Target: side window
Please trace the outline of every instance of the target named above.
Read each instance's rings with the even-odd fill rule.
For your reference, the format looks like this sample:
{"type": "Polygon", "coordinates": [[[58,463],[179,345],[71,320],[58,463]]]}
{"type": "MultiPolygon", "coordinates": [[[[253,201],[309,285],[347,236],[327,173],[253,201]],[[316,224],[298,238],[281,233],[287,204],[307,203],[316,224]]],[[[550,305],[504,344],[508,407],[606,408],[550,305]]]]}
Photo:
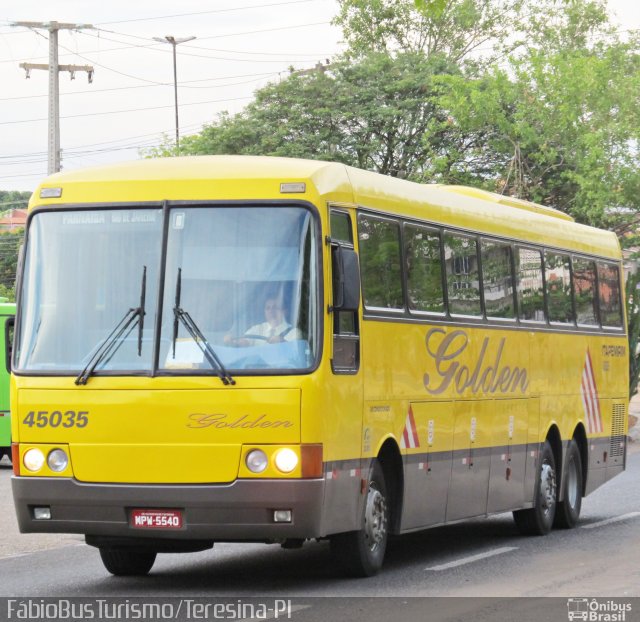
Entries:
{"type": "Polygon", "coordinates": [[[515,319],[514,292],[512,273],[512,250],[509,244],[491,241],[483,239],[481,243],[481,258],[484,296],[486,316],[490,318],[502,318],[515,319]]]}
{"type": "Polygon", "coordinates": [[[550,322],[567,324],[574,323],[574,315],[571,289],[571,264],[569,255],[546,251],[545,254],[545,278],[548,309],[550,322]]]}
{"type": "Polygon", "coordinates": [[[452,315],[474,316],[481,317],[481,305],[479,283],[479,276],[477,256],[477,242],[475,238],[451,233],[444,233],[444,242],[446,274],[449,310],[452,315]]]}
{"type": "Polygon", "coordinates": [[[532,249],[518,247],[515,259],[519,320],[537,322],[545,322],[542,258],[540,251],[532,249]]]}
{"type": "Polygon", "coordinates": [[[595,326],[599,325],[596,292],[596,275],[595,262],[584,258],[573,257],[573,276],[575,303],[576,320],[578,325],[595,326]]]}
{"type": "Polygon", "coordinates": [[[333,240],[346,243],[351,246],[353,246],[353,238],[351,228],[351,221],[348,213],[332,210],[330,214],[330,228],[332,241],[333,240]]]}
{"type": "Polygon", "coordinates": [[[15,316],[11,316],[6,319],[5,326],[5,363],[7,372],[10,373],[11,371],[11,367],[13,344],[14,336],[15,320],[15,316]]]}
{"type": "Polygon", "coordinates": [[[619,269],[617,265],[598,262],[597,266],[598,280],[598,293],[600,314],[602,326],[609,327],[623,327],[621,300],[620,281],[619,269]]]}
{"type": "Polygon", "coordinates": [[[401,271],[400,230],[397,222],[390,220],[361,215],[358,221],[360,258],[363,294],[365,307],[369,308],[390,309],[400,310],[404,308],[402,288],[401,271]]]}
{"type": "Polygon", "coordinates": [[[408,302],[410,310],[414,311],[444,314],[445,308],[443,290],[440,236],[437,231],[423,227],[409,224],[404,224],[404,253],[405,269],[407,277],[408,302]]]}
{"type": "MultiPolygon", "coordinates": [[[[331,361],[333,372],[337,374],[352,374],[357,373],[359,366],[359,336],[358,313],[354,311],[341,311],[333,310],[333,349],[331,361]]],[[[333,247],[341,246],[353,249],[353,236],[350,215],[346,212],[331,210],[330,215],[330,234],[333,247]]],[[[332,277],[334,281],[334,291],[337,272],[335,262],[336,254],[332,251],[332,277]]]]}

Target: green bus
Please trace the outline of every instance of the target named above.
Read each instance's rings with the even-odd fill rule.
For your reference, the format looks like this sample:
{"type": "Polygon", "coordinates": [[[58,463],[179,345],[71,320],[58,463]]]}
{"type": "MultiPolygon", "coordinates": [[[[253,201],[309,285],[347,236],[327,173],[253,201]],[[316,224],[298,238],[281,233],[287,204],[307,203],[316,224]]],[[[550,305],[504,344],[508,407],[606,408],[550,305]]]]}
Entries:
{"type": "Polygon", "coordinates": [[[15,303],[9,303],[0,299],[0,360],[5,360],[5,365],[0,364],[0,461],[6,454],[11,460],[11,427],[10,414],[9,387],[11,352],[13,336],[13,327],[15,312],[15,303]]]}

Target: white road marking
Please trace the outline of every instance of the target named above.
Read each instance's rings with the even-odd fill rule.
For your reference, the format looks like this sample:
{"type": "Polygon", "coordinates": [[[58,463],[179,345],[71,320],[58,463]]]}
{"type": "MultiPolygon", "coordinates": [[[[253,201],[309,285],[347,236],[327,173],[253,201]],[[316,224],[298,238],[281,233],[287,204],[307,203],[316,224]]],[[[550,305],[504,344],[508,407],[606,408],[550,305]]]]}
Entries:
{"type": "Polygon", "coordinates": [[[583,528],[589,529],[598,527],[622,521],[640,516],[640,512],[632,512],[625,514],[621,515],[604,520],[593,523],[587,524],[580,526],[583,528]]]}
{"type": "Polygon", "coordinates": [[[501,547],[474,555],[462,558],[458,560],[444,564],[438,565],[431,567],[425,568],[425,570],[440,571],[471,563],[505,553],[518,549],[518,547],[501,547]]]}

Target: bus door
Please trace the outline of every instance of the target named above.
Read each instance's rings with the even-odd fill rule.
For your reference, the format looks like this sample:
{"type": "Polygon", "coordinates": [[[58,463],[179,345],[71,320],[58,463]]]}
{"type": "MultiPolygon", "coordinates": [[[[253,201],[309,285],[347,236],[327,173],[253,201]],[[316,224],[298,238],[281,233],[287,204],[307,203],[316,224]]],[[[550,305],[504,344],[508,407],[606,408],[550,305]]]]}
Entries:
{"type": "Polygon", "coordinates": [[[359,325],[360,285],[358,260],[354,247],[354,226],[351,215],[346,209],[330,208],[330,258],[331,284],[328,297],[330,313],[327,330],[331,331],[330,361],[332,378],[326,386],[327,411],[332,413],[325,420],[324,460],[326,464],[325,514],[323,522],[327,527],[327,531],[345,530],[345,517],[352,522],[350,529],[358,529],[360,491],[362,472],[363,385],[360,371],[360,329],[359,325]]]}

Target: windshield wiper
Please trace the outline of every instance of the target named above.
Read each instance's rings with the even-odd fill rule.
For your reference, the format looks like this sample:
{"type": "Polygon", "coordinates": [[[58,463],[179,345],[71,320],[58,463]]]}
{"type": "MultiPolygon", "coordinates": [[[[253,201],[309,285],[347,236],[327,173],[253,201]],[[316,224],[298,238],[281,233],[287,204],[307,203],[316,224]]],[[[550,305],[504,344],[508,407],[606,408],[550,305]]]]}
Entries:
{"type": "Polygon", "coordinates": [[[138,337],[138,355],[141,356],[142,350],[142,332],[144,324],[146,289],[146,275],[147,267],[144,265],[142,279],[140,301],[140,306],[134,308],[130,308],[103,342],[90,359],[86,366],[75,380],[75,385],[86,385],[89,378],[101,362],[111,359],[133,329],[137,320],[139,328],[138,337]]]}
{"type": "Polygon", "coordinates": [[[174,313],[173,336],[173,356],[175,360],[175,351],[178,334],[179,323],[182,323],[193,340],[200,349],[210,365],[217,373],[224,385],[236,385],[235,381],[226,369],[208,341],[188,312],[184,310],[180,307],[181,290],[181,267],[178,271],[176,287],[174,313]]]}

